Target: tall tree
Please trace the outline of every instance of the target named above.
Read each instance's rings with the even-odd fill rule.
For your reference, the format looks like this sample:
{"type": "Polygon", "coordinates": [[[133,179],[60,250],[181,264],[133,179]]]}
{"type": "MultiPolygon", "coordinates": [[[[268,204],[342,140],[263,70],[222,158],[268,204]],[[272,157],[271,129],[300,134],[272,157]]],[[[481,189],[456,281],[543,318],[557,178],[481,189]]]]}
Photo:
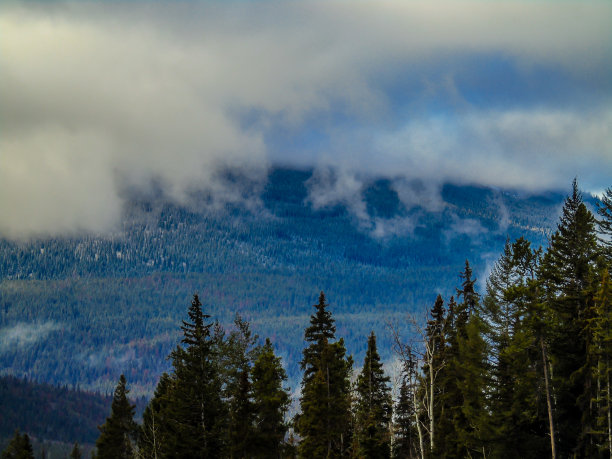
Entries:
{"type": "Polygon", "coordinates": [[[612,260],[612,187],[608,187],[604,193],[598,206],[597,212],[602,217],[597,222],[601,236],[600,243],[603,245],[609,264],[612,260]]]}
{"type": "Polygon", "coordinates": [[[357,379],[356,388],[356,421],[355,432],[357,448],[356,453],[358,457],[377,458],[388,458],[390,454],[390,426],[392,410],[391,391],[389,384],[390,378],[386,376],[377,349],[375,335],[373,331],[369,336],[363,368],[357,379]]]}
{"type": "Polygon", "coordinates": [[[2,459],[34,459],[33,449],[28,435],[25,433],[21,435],[17,429],[14,435],[7,447],[2,453],[2,459]]]}
{"type": "Polygon", "coordinates": [[[258,339],[257,335],[253,335],[248,322],[236,315],[234,322],[235,329],[231,332],[226,340],[219,339],[222,351],[221,355],[222,365],[222,377],[224,381],[224,393],[229,412],[228,421],[228,453],[230,457],[248,457],[252,455],[254,443],[254,411],[251,378],[251,366],[257,350],[255,343],[258,339]]]}
{"type": "Polygon", "coordinates": [[[559,454],[564,457],[573,454],[590,456],[592,447],[588,432],[592,430],[594,415],[591,410],[594,387],[587,352],[588,338],[591,334],[588,330],[592,308],[595,267],[598,251],[594,217],[584,204],[575,179],[571,194],[565,201],[557,231],[552,235],[548,250],[543,258],[539,275],[546,297],[546,303],[553,319],[550,331],[550,352],[553,369],[552,381],[556,402],[556,410],[559,435],[559,454]]]}
{"type": "Polygon", "coordinates": [[[77,441],[75,443],[69,457],[71,459],[82,459],[82,453],[77,441]]]}
{"type": "MultiPolygon", "coordinates": [[[[411,382],[412,378],[410,374],[404,374],[402,378],[398,399],[394,411],[394,434],[392,452],[393,459],[411,459],[420,457],[419,441],[416,423],[416,408],[414,402],[416,397],[413,392],[415,389],[411,382]]],[[[406,373],[414,372],[411,368],[407,368],[406,373]]],[[[414,368],[415,364],[410,366],[414,368]]]]}
{"type": "Polygon", "coordinates": [[[462,286],[457,291],[458,298],[462,299],[461,303],[449,305],[450,328],[446,328],[449,334],[446,339],[449,344],[446,352],[448,356],[444,373],[444,393],[445,415],[450,423],[443,429],[445,437],[436,452],[447,457],[464,457],[487,456],[488,424],[485,393],[488,382],[487,345],[483,337],[485,327],[479,313],[479,296],[475,289],[476,280],[472,278],[472,270],[467,260],[462,275],[462,286]]]}
{"type": "Polygon", "coordinates": [[[255,457],[266,458],[281,458],[283,451],[283,441],[288,428],[285,418],[290,402],[289,391],[282,386],[287,379],[287,375],[281,364],[281,359],[275,355],[270,339],[266,339],[265,343],[259,352],[251,371],[252,378],[253,400],[255,420],[255,429],[253,443],[253,449],[255,457]]]}
{"type": "Polygon", "coordinates": [[[507,239],[502,256],[494,266],[487,282],[486,293],[483,304],[483,314],[487,324],[487,337],[490,344],[491,379],[488,391],[490,409],[493,447],[492,454],[499,457],[522,457],[531,455],[544,456],[548,450],[546,434],[547,419],[541,414],[546,412],[540,390],[543,378],[539,344],[533,325],[534,316],[540,319],[531,286],[535,278],[540,250],[532,250],[527,240],[521,238],[511,244],[507,239]]]}
{"type": "Polygon", "coordinates": [[[131,404],[126,396],[129,392],[126,386],[126,380],[124,375],[122,374],[115,390],[111,407],[111,415],[102,426],[99,427],[101,432],[100,436],[96,442],[97,454],[97,459],[124,459],[133,458],[135,454],[134,449],[134,445],[138,432],[138,427],[133,419],[135,409],[135,405],[131,404]]]}
{"type": "Polygon", "coordinates": [[[350,379],[352,368],[352,358],[347,357],[343,339],[335,341],[335,326],[323,292],[321,292],[315,313],[310,317],[310,325],[305,331],[305,341],[310,344],[303,350],[303,358],[300,365],[304,373],[302,381],[302,395],[300,399],[301,414],[296,418],[296,428],[302,439],[299,448],[299,454],[303,457],[342,457],[347,455],[351,444],[350,379]]]}
{"type": "Polygon", "coordinates": [[[164,456],[181,457],[216,457],[223,456],[225,452],[225,432],[226,408],[221,398],[222,386],[218,364],[218,351],[212,338],[210,330],[212,323],[206,323],[210,316],[204,313],[198,295],[194,295],[188,314],[189,320],[183,322],[181,329],[183,333],[182,343],[185,347],[178,346],[170,355],[174,371],[167,396],[168,431],[162,433],[164,441],[161,447],[164,456]]]}
{"type": "Polygon", "coordinates": [[[153,397],[143,413],[143,423],[140,429],[138,440],[139,457],[146,459],[157,459],[162,457],[163,445],[166,445],[166,436],[171,435],[172,429],[169,419],[169,392],[173,383],[170,376],[166,373],[162,373],[153,397]]]}

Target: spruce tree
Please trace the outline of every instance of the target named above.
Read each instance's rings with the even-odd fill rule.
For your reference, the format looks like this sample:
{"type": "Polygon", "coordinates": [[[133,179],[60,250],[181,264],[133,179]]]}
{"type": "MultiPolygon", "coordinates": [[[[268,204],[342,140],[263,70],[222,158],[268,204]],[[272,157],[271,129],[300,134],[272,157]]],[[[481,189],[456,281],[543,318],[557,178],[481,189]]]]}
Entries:
{"type": "Polygon", "coordinates": [[[75,443],[69,457],[71,459],[82,459],[82,453],[77,441],[75,443]]]}
{"type": "Polygon", "coordinates": [[[219,457],[225,455],[226,409],[221,397],[222,383],[218,366],[218,352],[210,331],[212,324],[205,322],[211,317],[204,313],[198,295],[195,295],[188,312],[189,321],[184,321],[181,329],[183,333],[182,343],[185,347],[178,346],[170,355],[174,371],[168,392],[166,410],[168,430],[162,433],[164,441],[161,447],[163,456],[184,458],[197,457],[219,457]]]}
{"type": "Polygon", "coordinates": [[[590,369],[593,363],[587,354],[588,338],[591,334],[588,329],[593,310],[592,306],[595,268],[598,252],[594,218],[583,202],[575,179],[571,195],[565,201],[557,231],[552,235],[547,253],[543,257],[539,276],[545,295],[546,304],[552,318],[549,346],[553,370],[552,382],[556,403],[557,426],[559,433],[559,455],[564,456],[575,454],[586,456],[590,455],[592,446],[589,434],[593,427],[594,415],[591,402],[595,388],[590,369]]]}
{"type": "Polygon", "coordinates": [[[253,438],[253,451],[254,457],[265,458],[281,458],[283,451],[283,441],[288,428],[285,418],[290,402],[289,391],[282,386],[287,379],[287,375],[281,364],[280,358],[275,356],[270,340],[266,339],[264,346],[260,350],[251,370],[255,427],[253,438]]]}
{"type": "Polygon", "coordinates": [[[228,453],[230,457],[250,457],[253,451],[254,441],[254,410],[251,378],[250,374],[253,360],[258,349],[254,346],[258,337],[252,334],[249,323],[237,315],[234,321],[235,328],[226,340],[220,340],[222,352],[222,377],[224,381],[224,397],[228,406],[229,413],[228,420],[228,453]]]}
{"type": "Polygon", "coordinates": [[[409,382],[411,378],[407,374],[403,375],[398,398],[394,412],[394,435],[392,449],[392,457],[395,459],[410,459],[419,457],[419,442],[417,429],[415,423],[415,412],[413,388],[409,382]]]}
{"type": "Polygon", "coordinates": [[[530,287],[534,281],[540,250],[532,251],[529,242],[522,238],[511,244],[506,240],[503,254],[493,268],[488,280],[482,312],[487,322],[487,338],[491,345],[490,354],[492,376],[488,392],[493,447],[491,452],[494,456],[511,458],[533,455],[544,456],[548,451],[546,412],[538,386],[542,385],[543,376],[537,336],[533,327],[534,316],[541,318],[530,287]]]}
{"type": "Polygon", "coordinates": [[[376,346],[376,338],[373,332],[369,336],[363,368],[357,380],[356,387],[357,398],[356,403],[356,418],[355,433],[357,448],[356,453],[358,457],[377,458],[388,458],[390,454],[390,426],[392,410],[391,391],[389,384],[390,378],[385,375],[376,346]]]}
{"type": "Polygon", "coordinates": [[[447,420],[441,429],[445,436],[436,448],[436,454],[448,457],[465,457],[486,456],[488,452],[489,428],[487,416],[485,393],[488,382],[487,345],[483,337],[485,326],[479,311],[479,296],[475,290],[475,279],[472,279],[472,271],[467,260],[462,275],[462,287],[456,291],[463,302],[457,304],[449,303],[449,316],[451,329],[447,326],[449,334],[446,339],[448,343],[446,368],[444,372],[443,389],[444,416],[447,420]]]}
{"type": "Polygon", "coordinates": [[[609,264],[612,260],[612,187],[607,188],[598,205],[597,213],[602,217],[597,222],[600,234],[601,234],[600,243],[603,247],[609,264]]]}
{"type": "Polygon", "coordinates": [[[296,428],[302,439],[299,446],[299,454],[303,457],[342,457],[347,455],[351,444],[350,379],[352,359],[347,357],[343,339],[335,341],[335,326],[323,292],[321,292],[318,304],[314,305],[316,312],[311,316],[310,325],[305,331],[305,341],[310,344],[303,350],[303,358],[300,365],[304,373],[302,381],[302,395],[300,399],[301,412],[296,419],[296,428]]]}
{"type": "Polygon", "coordinates": [[[21,435],[17,429],[14,435],[7,447],[2,453],[2,459],[34,459],[33,449],[28,435],[25,433],[21,435]]]}
{"type": "Polygon", "coordinates": [[[100,436],[96,442],[97,454],[97,459],[124,459],[133,458],[135,454],[134,449],[134,442],[136,439],[138,428],[133,419],[135,406],[129,402],[127,395],[129,391],[126,386],[126,380],[124,375],[122,374],[115,390],[111,407],[111,415],[102,426],[99,427],[101,432],[100,436]]]}
{"type": "Polygon", "coordinates": [[[166,437],[172,433],[172,426],[169,422],[169,401],[168,396],[173,383],[170,376],[166,373],[162,373],[153,397],[143,413],[143,423],[140,429],[138,440],[139,457],[146,459],[157,459],[162,457],[163,445],[166,445],[166,437]]]}

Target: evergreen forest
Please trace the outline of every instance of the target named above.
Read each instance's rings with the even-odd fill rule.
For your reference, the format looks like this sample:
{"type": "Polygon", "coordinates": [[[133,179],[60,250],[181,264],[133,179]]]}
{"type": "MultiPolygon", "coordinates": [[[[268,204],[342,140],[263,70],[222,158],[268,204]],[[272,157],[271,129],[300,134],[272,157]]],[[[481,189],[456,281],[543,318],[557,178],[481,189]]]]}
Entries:
{"type": "MultiPolygon", "coordinates": [[[[277,353],[274,336],[261,340],[238,313],[228,329],[212,316],[208,297],[195,294],[180,327],[181,342],[168,353],[171,368],[157,379],[155,391],[138,423],[135,419],[135,407],[129,396],[130,379],[119,375],[108,417],[100,426],[94,455],[98,458],[273,458],[277,457],[324,458],[595,458],[612,457],[612,295],[609,276],[612,265],[612,187],[605,192],[596,215],[587,208],[575,180],[570,194],[564,201],[561,217],[545,248],[533,245],[526,237],[508,238],[482,289],[468,260],[464,262],[458,287],[446,297],[439,295],[423,319],[412,313],[404,316],[404,324],[389,322],[390,345],[402,369],[396,385],[380,357],[382,348],[375,331],[361,336],[367,351],[359,362],[350,355],[325,293],[321,292],[303,332],[303,345],[298,363],[301,381],[293,402],[284,360],[277,353]]],[[[34,457],[28,434],[17,431],[1,457],[34,457]]],[[[81,457],[79,445],[75,443],[70,457],[81,457]]]]}

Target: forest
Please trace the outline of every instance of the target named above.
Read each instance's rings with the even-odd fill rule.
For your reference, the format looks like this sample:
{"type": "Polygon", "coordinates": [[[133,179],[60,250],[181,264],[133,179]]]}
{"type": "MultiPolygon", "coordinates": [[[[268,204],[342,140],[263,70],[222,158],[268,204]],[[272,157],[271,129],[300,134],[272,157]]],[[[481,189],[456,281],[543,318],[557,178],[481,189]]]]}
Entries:
{"type": "MultiPolygon", "coordinates": [[[[115,390],[110,414],[101,426],[95,452],[97,458],[226,457],[234,458],[277,457],[431,458],[608,457],[612,454],[612,296],[609,274],[612,263],[612,187],[603,196],[596,217],[586,206],[574,180],[572,193],[566,198],[558,225],[545,250],[534,246],[525,238],[508,239],[486,282],[484,293],[479,295],[471,265],[466,260],[458,289],[446,299],[438,295],[424,322],[412,314],[406,318],[411,334],[393,328],[393,349],[402,365],[401,387],[394,398],[374,331],[362,339],[368,345],[362,362],[354,362],[336,325],[325,295],[322,291],[303,335],[305,344],[299,363],[301,381],[296,414],[289,416],[291,399],[283,363],[269,337],[262,345],[247,321],[236,315],[234,328],[227,332],[211,315],[196,293],[181,326],[181,343],[170,352],[171,370],[160,377],[140,424],[134,420],[135,407],[129,400],[128,380],[122,374],[115,390]]],[[[34,457],[28,435],[17,432],[1,457],[34,457]]],[[[70,457],[81,457],[79,445],[75,444],[70,457]]]]}
{"type": "MultiPolygon", "coordinates": [[[[255,210],[233,206],[217,211],[206,208],[204,196],[189,205],[180,205],[155,195],[133,195],[127,204],[121,231],[108,235],[87,234],[16,242],[0,239],[0,373],[103,393],[111,393],[121,372],[128,380],[133,394],[151,397],[161,373],[171,368],[165,358],[181,339],[176,325],[195,291],[205,300],[209,313],[229,330],[237,311],[261,336],[269,336],[286,365],[291,387],[296,388],[301,377],[300,362],[303,336],[295,331],[305,328],[319,291],[324,290],[333,307],[336,323],[351,353],[361,362],[367,348],[362,337],[376,331],[383,361],[395,359],[386,321],[404,322],[405,314],[429,307],[438,295],[451,296],[464,260],[468,258],[477,278],[484,278],[503,247],[506,237],[526,237],[536,246],[546,243],[546,238],[554,229],[566,192],[530,193],[446,183],[440,190],[440,208],[435,211],[404,205],[389,180],[377,179],[368,184],[363,194],[369,222],[360,221],[343,205],[316,208],[307,200],[311,170],[273,168],[255,210]],[[382,236],[371,234],[375,225],[390,229],[406,222],[414,225],[413,231],[382,236]]],[[[594,212],[595,200],[587,194],[584,201],[594,212]]],[[[422,184],[412,183],[417,191],[422,184]]]]}

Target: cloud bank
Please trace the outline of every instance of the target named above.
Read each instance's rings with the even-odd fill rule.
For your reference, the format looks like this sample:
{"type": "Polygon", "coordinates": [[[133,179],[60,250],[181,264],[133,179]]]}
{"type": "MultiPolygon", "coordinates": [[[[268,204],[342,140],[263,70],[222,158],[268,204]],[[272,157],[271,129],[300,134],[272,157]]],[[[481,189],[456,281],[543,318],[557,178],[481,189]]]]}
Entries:
{"type": "MultiPolygon", "coordinates": [[[[612,169],[612,6],[607,2],[362,2],[154,3],[5,3],[0,8],[0,101],[0,235],[12,238],[112,230],[119,221],[125,189],[145,189],[155,182],[170,199],[185,200],[193,190],[207,190],[219,203],[245,198],[221,177],[224,170],[236,167],[252,181],[264,181],[269,165],[276,163],[313,167],[325,193],[310,196],[314,206],[337,200],[363,212],[354,194],[369,175],[390,176],[403,203],[423,202],[409,184],[424,183],[434,191],[445,181],[534,189],[565,187],[576,174],[586,189],[599,190],[611,185],[612,169]]],[[[439,210],[443,203],[431,192],[429,207],[439,210]]]]}

